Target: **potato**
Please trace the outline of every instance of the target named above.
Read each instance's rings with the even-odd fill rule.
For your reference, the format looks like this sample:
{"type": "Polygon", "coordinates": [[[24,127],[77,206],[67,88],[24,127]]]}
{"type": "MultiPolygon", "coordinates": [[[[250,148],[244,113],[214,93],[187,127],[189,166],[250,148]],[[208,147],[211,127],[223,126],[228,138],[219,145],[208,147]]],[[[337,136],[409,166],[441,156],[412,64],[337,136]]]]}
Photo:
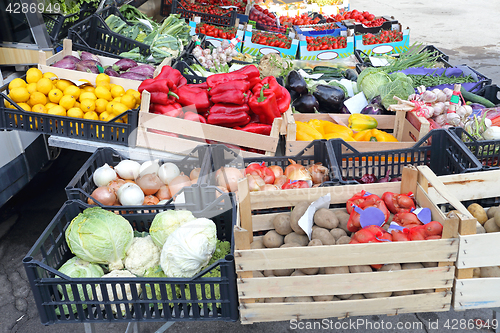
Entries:
{"type": "Polygon", "coordinates": [[[483,207],[476,203],[473,203],[467,207],[467,210],[477,219],[479,223],[483,225],[488,219],[487,215],[483,207]]]}
{"type": "Polygon", "coordinates": [[[321,241],[321,240],[318,239],[314,239],[310,241],[308,245],[309,246],[321,246],[323,245],[321,241]]]}
{"type": "Polygon", "coordinates": [[[493,218],[495,214],[499,209],[500,207],[490,207],[486,212],[488,219],[493,218]]]}
{"type": "Polygon", "coordinates": [[[325,274],[325,268],[324,267],[320,267],[318,274],[325,274]]]}
{"type": "Polygon", "coordinates": [[[362,294],[353,294],[352,296],[347,299],[350,300],[356,300],[365,299],[364,295],[362,294]]]}
{"type": "Polygon", "coordinates": [[[272,221],[274,227],[276,232],[281,235],[285,236],[292,232],[293,231],[290,225],[290,214],[286,213],[284,213],[275,216],[272,221]]]}
{"type": "Polygon", "coordinates": [[[264,276],[267,277],[273,277],[275,276],[273,272],[273,270],[264,270],[263,273],[264,276]]]}
{"type": "Polygon", "coordinates": [[[403,291],[399,291],[393,292],[392,296],[402,296],[411,295],[415,292],[412,290],[407,290],[403,291]]]}
{"type": "Polygon", "coordinates": [[[258,240],[254,240],[250,245],[251,249],[260,249],[265,248],[264,243],[263,245],[263,240],[261,239],[256,239],[258,240]]]}
{"type": "Polygon", "coordinates": [[[491,267],[481,267],[480,270],[480,274],[481,278],[496,277],[500,277],[500,266],[495,266],[491,267]]]}
{"type": "Polygon", "coordinates": [[[422,262],[421,264],[426,268],[433,267],[438,267],[438,262],[422,262]]]}
{"type": "Polygon", "coordinates": [[[345,244],[349,244],[350,240],[351,242],[351,237],[347,236],[343,236],[339,238],[336,242],[337,245],[345,244]]]}
{"type": "Polygon", "coordinates": [[[298,302],[312,302],[315,300],[310,296],[303,296],[299,297],[286,297],[284,301],[285,303],[298,302]]]}
{"type": "Polygon", "coordinates": [[[497,211],[494,216],[494,220],[497,226],[500,227],[500,211],[497,211]]]}
{"type": "Polygon", "coordinates": [[[345,231],[346,231],[347,235],[350,235],[350,233],[348,229],[347,228],[348,221],[350,216],[346,211],[334,211],[339,221],[338,229],[339,227],[345,231]]]}
{"type": "MultiPolygon", "coordinates": [[[[492,218],[488,220],[483,224],[484,230],[485,228],[486,233],[499,232],[500,232],[500,228],[495,222],[495,218],[492,218]]],[[[497,215],[496,213],[495,216],[497,215]]]]}
{"type": "Polygon", "coordinates": [[[318,302],[329,301],[333,301],[333,300],[335,296],[331,295],[324,295],[322,296],[313,296],[314,301],[318,302]]]}
{"type": "Polygon", "coordinates": [[[307,235],[302,235],[295,232],[292,232],[285,236],[284,240],[285,244],[288,243],[296,243],[301,245],[302,246],[307,246],[309,242],[309,239],[307,235]]]}
{"type": "Polygon", "coordinates": [[[473,271],[473,278],[480,278],[481,276],[481,272],[480,268],[474,268],[473,271]]]}
{"type": "Polygon", "coordinates": [[[377,298],[381,298],[390,297],[392,294],[392,292],[375,292],[371,293],[366,293],[364,294],[365,298],[370,299],[377,298]]]}
{"type": "Polygon", "coordinates": [[[352,295],[353,294],[345,294],[343,295],[336,295],[336,297],[337,297],[341,300],[345,300],[349,299],[352,295]]]}
{"type": "Polygon", "coordinates": [[[421,290],[415,290],[414,293],[415,294],[433,293],[435,292],[435,289],[423,289],[421,290]]]}
{"type": "Polygon", "coordinates": [[[297,243],[286,243],[280,246],[280,248],[296,247],[300,247],[303,246],[297,243]]]}
{"type": "Polygon", "coordinates": [[[332,229],[337,228],[338,224],[339,226],[339,221],[337,217],[334,212],[326,208],[321,208],[315,212],[314,217],[314,223],[320,227],[322,227],[328,229],[332,229]]]}
{"type": "Polygon", "coordinates": [[[276,276],[290,276],[294,271],[294,269],[276,269],[278,270],[273,270],[273,274],[276,276]]]}
{"type": "MultiPolygon", "coordinates": [[[[313,275],[318,274],[319,270],[319,267],[315,267],[313,268],[301,268],[300,271],[305,274],[308,275],[313,275]]],[[[308,246],[321,246],[323,245],[320,240],[316,239],[314,239],[310,242],[309,242],[308,246]]]]}
{"type": "Polygon", "coordinates": [[[317,239],[321,240],[322,244],[325,245],[335,245],[335,240],[334,238],[327,229],[323,228],[316,228],[312,233],[312,239],[317,239]]]}
{"type": "Polygon", "coordinates": [[[254,278],[265,277],[261,271],[253,271],[252,274],[253,272],[253,276],[254,278]]]}
{"type": "Polygon", "coordinates": [[[295,270],[290,276],[304,276],[307,274],[305,274],[299,270],[295,270]]]}
{"type": "Polygon", "coordinates": [[[283,297],[274,297],[270,298],[266,298],[264,299],[264,303],[281,303],[285,302],[285,298],[283,297]]]}
{"type": "Polygon", "coordinates": [[[263,239],[263,243],[266,248],[276,248],[280,247],[283,243],[284,240],[284,236],[280,235],[275,231],[274,230],[270,230],[264,235],[263,239]]]}
{"type": "Polygon", "coordinates": [[[347,236],[347,234],[344,230],[339,228],[335,228],[335,229],[330,230],[330,232],[336,241],[341,237],[343,236],[347,236]]]}
{"type": "Polygon", "coordinates": [[[405,263],[401,265],[402,270],[416,269],[420,269],[425,267],[420,263],[405,263]]]}
{"type": "Polygon", "coordinates": [[[308,208],[310,204],[309,202],[303,201],[297,204],[293,209],[290,215],[290,223],[291,227],[297,234],[301,235],[305,235],[305,233],[302,229],[298,224],[299,219],[302,217],[308,208]]]}
{"type": "Polygon", "coordinates": [[[368,272],[372,272],[372,268],[368,265],[358,265],[356,266],[349,266],[349,269],[350,273],[359,273],[368,272]]]}
{"type": "Polygon", "coordinates": [[[378,271],[397,271],[401,270],[401,265],[398,263],[394,263],[390,264],[386,264],[381,267],[378,271]]]}
{"type": "Polygon", "coordinates": [[[485,226],[479,225],[481,224],[476,224],[476,234],[486,233],[486,231],[484,227],[485,226]]]}
{"type": "Polygon", "coordinates": [[[325,267],[324,270],[325,271],[324,274],[349,274],[350,272],[350,271],[348,266],[339,266],[337,267],[325,267]]]}

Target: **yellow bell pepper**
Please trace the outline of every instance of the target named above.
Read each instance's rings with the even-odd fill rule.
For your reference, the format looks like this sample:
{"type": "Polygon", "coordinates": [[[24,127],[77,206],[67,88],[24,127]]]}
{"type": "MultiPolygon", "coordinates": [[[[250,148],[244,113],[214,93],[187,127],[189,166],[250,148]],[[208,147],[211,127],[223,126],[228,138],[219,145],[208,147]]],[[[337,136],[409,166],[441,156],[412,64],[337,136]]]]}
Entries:
{"type": "Polygon", "coordinates": [[[357,141],[366,141],[387,142],[397,142],[398,140],[392,135],[386,132],[378,130],[379,129],[372,129],[368,130],[364,130],[357,133],[353,135],[353,138],[357,141]]]}
{"type": "Polygon", "coordinates": [[[376,128],[378,126],[378,122],[375,118],[368,115],[362,114],[353,114],[349,116],[348,123],[349,128],[350,128],[354,131],[359,131],[376,128]]]}
{"type": "Polygon", "coordinates": [[[308,125],[317,130],[323,137],[325,133],[324,131],[323,126],[323,122],[317,119],[312,119],[308,121],[307,124],[308,125]]]}
{"type": "Polygon", "coordinates": [[[356,141],[353,137],[344,132],[338,132],[336,133],[332,133],[326,134],[324,138],[328,140],[337,138],[342,139],[345,141],[356,141]]]}
{"type": "Polygon", "coordinates": [[[306,123],[298,121],[296,121],[296,140],[299,141],[311,141],[316,140],[323,139],[323,135],[317,130],[306,123]]]}
{"type": "Polygon", "coordinates": [[[349,128],[345,126],[336,124],[328,121],[321,121],[323,125],[324,135],[326,136],[327,134],[336,133],[345,133],[350,136],[354,135],[353,134],[353,131],[349,128]]]}

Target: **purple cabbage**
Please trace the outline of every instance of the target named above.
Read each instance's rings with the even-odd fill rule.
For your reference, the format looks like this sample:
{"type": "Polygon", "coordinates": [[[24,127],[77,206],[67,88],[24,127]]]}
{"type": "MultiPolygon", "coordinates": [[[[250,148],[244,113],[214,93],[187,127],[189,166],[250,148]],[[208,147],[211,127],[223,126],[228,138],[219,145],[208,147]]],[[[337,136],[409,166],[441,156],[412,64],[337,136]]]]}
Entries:
{"type": "Polygon", "coordinates": [[[82,60],[86,61],[88,60],[96,62],[98,65],[102,67],[100,60],[96,55],[90,53],[85,51],[81,51],[80,54],[81,61],[82,60]]]}
{"type": "Polygon", "coordinates": [[[104,71],[104,73],[111,77],[120,77],[120,74],[114,70],[113,69],[111,66],[108,66],[104,71]]]}
{"type": "Polygon", "coordinates": [[[69,59],[63,59],[51,65],[52,66],[58,68],[74,70],[76,70],[76,66],[77,62],[75,62],[71,59],[67,58],[69,59]]]}
{"type": "Polygon", "coordinates": [[[136,80],[140,81],[144,81],[145,80],[149,78],[145,76],[138,73],[129,72],[125,72],[120,75],[120,78],[136,80]]]}
{"type": "Polygon", "coordinates": [[[133,61],[135,60],[127,59],[120,59],[113,65],[113,69],[116,71],[126,71],[130,69],[138,66],[137,62],[133,61]]]}
{"type": "Polygon", "coordinates": [[[145,64],[146,65],[139,65],[128,70],[127,72],[132,73],[137,73],[149,77],[147,78],[151,78],[153,77],[155,68],[153,66],[145,64]]]}

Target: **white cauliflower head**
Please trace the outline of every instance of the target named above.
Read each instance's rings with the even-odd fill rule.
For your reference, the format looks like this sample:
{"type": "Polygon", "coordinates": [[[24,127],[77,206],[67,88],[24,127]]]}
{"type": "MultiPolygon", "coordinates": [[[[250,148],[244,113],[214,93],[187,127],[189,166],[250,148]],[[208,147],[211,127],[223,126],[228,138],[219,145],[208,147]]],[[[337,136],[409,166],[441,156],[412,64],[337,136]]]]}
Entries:
{"type": "Polygon", "coordinates": [[[147,237],[134,237],[132,244],[126,253],[124,261],[125,268],[134,274],[141,277],[145,274],[146,270],[152,267],[159,265],[160,259],[160,255],[161,251],[159,247],[155,245],[150,235],[145,236],[147,237]]]}
{"type": "MultiPolygon", "coordinates": [[[[125,284],[125,295],[123,295],[122,288],[120,284],[106,284],[106,288],[108,296],[110,301],[114,301],[114,293],[113,288],[116,292],[117,300],[131,300],[133,299],[131,291],[130,284],[125,284]]],[[[109,273],[102,276],[102,278],[129,277],[137,278],[136,276],[127,270],[114,270],[109,273]]],[[[119,305],[112,304],[111,307],[113,313],[117,313],[117,305],[120,310],[122,315],[126,314],[126,307],[127,305],[131,311],[133,305],[130,303],[128,304],[117,304],[119,305]]],[[[101,285],[97,285],[96,288],[97,297],[99,301],[103,301],[103,297],[101,289],[101,285]]],[[[137,293],[140,294],[142,290],[140,284],[136,284],[137,293]]],[[[104,309],[104,305],[101,305],[101,308],[104,309]]]]}

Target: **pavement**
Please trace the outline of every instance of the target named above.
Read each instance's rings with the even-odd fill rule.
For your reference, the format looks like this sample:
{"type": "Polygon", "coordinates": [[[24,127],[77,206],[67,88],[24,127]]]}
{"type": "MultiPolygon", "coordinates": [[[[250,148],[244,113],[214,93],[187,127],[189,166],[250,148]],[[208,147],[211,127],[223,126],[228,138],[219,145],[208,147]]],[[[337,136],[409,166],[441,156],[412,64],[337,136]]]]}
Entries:
{"type": "MultiPolygon", "coordinates": [[[[0,209],[0,333],[54,333],[85,332],[84,324],[61,324],[46,326],[41,324],[22,263],[23,258],[66,199],[64,188],[76,172],[89,157],[88,153],[63,150],[59,158],[45,171],[40,173],[19,193],[0,209]]],[[[494,83],[500,82],[500,45],[498,41],[500,2],[488,0],[467,1],[463,0],[449,0],[437,1],[425,0],[405,1],[357,0],[351,2],[351,9],[367,10],[377,15],[392,15],[411,29],[410,36],[411,42],[417,41],[435,46],[450,56],[450,62],[455,65],[466,64],[492,79],[494,83]]],[[[479,329],[473,324],[478,319],[491,323],[494,318],[491,308],[456,312],[452,310],[446,312],[354,317],[341,320],[335,318],[297,322],[276,322],[242,325],[238,322],[177,322],[168,329],[169,333],[206,332],[236,332],[240,333],[273,332],[280,333],[306,329],[311,332],[337,331],[338,332],[487,332],[494,329],[479,329]]],[[[123,333],[127,331],[127,323],[100,323],[95,325],[93,333],[123,333]]],[[[140,323],[140,333],[153,333],[162,328],[163,322],[140,323]]]]}

